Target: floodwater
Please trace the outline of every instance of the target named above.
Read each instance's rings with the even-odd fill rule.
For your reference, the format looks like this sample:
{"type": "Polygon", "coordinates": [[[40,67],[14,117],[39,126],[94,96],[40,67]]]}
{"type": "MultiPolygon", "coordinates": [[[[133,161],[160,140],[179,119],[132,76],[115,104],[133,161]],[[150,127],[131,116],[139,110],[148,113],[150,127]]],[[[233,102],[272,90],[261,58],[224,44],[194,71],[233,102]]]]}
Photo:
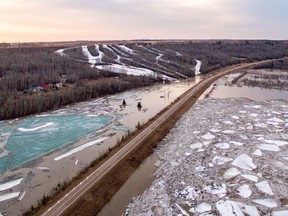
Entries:
{"type": "MultiPolygon", "coordinates": [[[[160,84],[153,86],[124,92],[119,94],[105,97],[72,105],[53,111],[7,121],[0,121],[0,185],[8,183],[18,179],[24,179],[17,185],[8,190],[0,191],[0,197],[2,197],[0,208],[0,213],[10,215],[17,215],[28,210],[40,200],[44,194],[50,194],[58,184],[70,180],[77,175],[92,162],[117,144],[123,135],[130,131],[135,130],[136,125],[145,123],[170,104],[186,91],[201,80],[201,76],[198,76],[190,80],[160,84]],[[9,192],[13,192],[17,193],[15,198],[8,199],[9,192]],[[137,105],[140,101],[143,107],[138,110],[137,105]],[[121,105],[124,99],[127,104],[125,107],[121,105]],[[21,201],[17,200],[21,197],[21,201]]],[[[145,189],[150,183],[149,176],[146,181],[141,177],[144,182],[145,189]]],[[[123,206],[121,210],[125,209],[126,205],[123,206]]],[[[135,186],[137,189],[142,187],[135,186]]],[[[129,203],[130,197],[127,202],[129,203]]]]}
{"type": "MultiPolygon", "coordinates": [[[[132,198],[143,193],[151,184],[155,177],[150,173],[156,170],[156,166],[154,165],[156,161],[152,164],[153,158],[157,158],[157,156],[153,155],[143,162],[142,164],[128,180],[107,205],[103,209],[98,215],[101,216],[121,216],[124,212],[130,202],[132,198]],[[138,188],[137,193],[135,193],[135,188],[138,188]]],[[[268,89],[257,87],[258,86],[253,87],[245,86],[237,84],[230,86],[226,86],[227,79],[233,80],[242,74],[240,73],[236,74],[232,74],[227,77],[220,79],[210,86],[202,95],[199,99],[201,100],[206,97],[221,98],[244,97],[257,101],[275,99],[283,99],[288,100],[288,89],[268,89]]],[[[288,80],[286,85],[288,88],[288,80]]]]}

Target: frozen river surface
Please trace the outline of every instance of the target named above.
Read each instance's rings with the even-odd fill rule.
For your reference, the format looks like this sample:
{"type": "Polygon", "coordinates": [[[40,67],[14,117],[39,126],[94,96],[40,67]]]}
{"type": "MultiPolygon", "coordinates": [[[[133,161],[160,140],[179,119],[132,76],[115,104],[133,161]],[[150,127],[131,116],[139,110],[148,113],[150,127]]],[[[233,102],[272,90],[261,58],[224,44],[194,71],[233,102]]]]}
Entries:
{"type": "Polygon", "coordinates": [[[288,169],[288,102],[284,100],[274,100],[259,102],[241,98],[242,99],[205,99],[199,102],[189,111],[183,117],[160,144],[157,153],[160,159],[156,164],[158,168],[155,173],[156,179],[151,186],[140,196],[134,199],[126,211],[125,215],[222,215],[226,216],[235,215],[288,215],[288,169]]]}

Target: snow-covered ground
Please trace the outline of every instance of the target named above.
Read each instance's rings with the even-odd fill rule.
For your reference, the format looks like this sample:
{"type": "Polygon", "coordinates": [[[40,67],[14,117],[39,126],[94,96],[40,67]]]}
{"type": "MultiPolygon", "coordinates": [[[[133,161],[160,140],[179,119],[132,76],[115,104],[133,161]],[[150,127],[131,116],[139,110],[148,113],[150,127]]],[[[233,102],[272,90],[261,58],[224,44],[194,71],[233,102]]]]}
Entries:
{"type": "Polygon", "coordinates": [[[210,98],[200,101],[182,117],[171,131],[161,143],[156,152],[160,159],[157,163],[158,168],[155,174],[157,178],[151,186],[141,196],[134,198],[126,210],[125,215],[202,215],[222,215],[226,216],[237,215],[288,215],[288,101],[282,100],[273,100],[258,102],[243,98],[215,99],[210,98]]]}

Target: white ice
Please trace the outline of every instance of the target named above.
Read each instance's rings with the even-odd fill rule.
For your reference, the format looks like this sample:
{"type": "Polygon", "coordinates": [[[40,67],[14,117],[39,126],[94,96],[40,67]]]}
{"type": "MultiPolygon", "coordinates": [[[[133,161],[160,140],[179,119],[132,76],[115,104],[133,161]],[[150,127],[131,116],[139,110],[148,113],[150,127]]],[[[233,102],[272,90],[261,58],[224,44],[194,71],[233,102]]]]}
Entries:
{"type": "Polygon", "coordinates": [[[24,178],[21,178],[8,182],[1,184],[0,185],[0,191],[3,191],[11,188],[16,186],[20,184],[23,179],[24,178]]]}
{"type": "Polygon", "coordinates": [[[224,130],[223,133],[228,134],[232,134],[236,132],[233,130],[224,130]]]}
{"type": "Polygon", "coordinates": [[[272,216],[287,216],[288,214],[288,210],[280,210],[278,211],[274,211],[272,212],[272,216]]]}
{"type": "Polygon", "coordinates": [[[229,169],[225,171],[224,176],[223,174],[224,179],[230,179],[235,177],[240,174],[242,173],[237,169],[238,168],[233,167],[229,168],[229,169]]]}
{"type": "Polygon", "coordinates": [[[202,62],[198,60],[196,60],[195,72],[195,76],[199,75],[200,74],[202,73],[200,71],[202,62]]]}
{"type": "Polygon", "coordinates": [[[221,216],[232,216],[230,215],[239,216],[245,216],[238,205],[236,204],[238,203],[229,200],[225,201],[223,200],[221,200],[216,203],[216,207],[219,212],[221,216]]]}
{"type": "Polygon", "coordinates": [[[242,174],[241,176],[249,180],[254,182],[258,182],[258,176],[256,176],[248,174],[242,174]]]}
{"type": "Polygon", "coordinates": [[[199,193],[194,187],[188,186],[185,188],[179,193],[180,197],[184,197],[188,199],[194,199],[199,196],[199,193]]]}
{"type": "Polygon", "coordinates": [[[198,143],[191,144],[190,147],[192,149],[198,149],[203,147],[203,144],[198,142],[198,143]]]}
{"type": "Polygon", "coordinates": [[[256,207],[248,205],[238,202],[231,201],[229,200],[221,200],[216,203],[216,207],[219,212],[221,216],[232,216],[230,215],[237,216],[243,216],[247,215],[252,216],[260,216],[260,215],[256,207]]]}
{"type": "Polygon", "coordinates": [[[235,141],[230,141],[228,142],[237,146],[243,146],[243,143],[235,141]]]}
{"type": "Polygon", "coordinates": [[[218,143],[214,145],[216,148],[223,149],[229,149],[230,147],[231,146],[227,143],[218,143]]]}
{"type": "Polygon", "coordinates": [[[273,118],[268,119],[268,121],[282,123],[286,122],[276,117],[275,117],[273,118]]]}
{"type": "Polygon", "coordinates": [[[210,204],[206,203],[201,203],[197,205],[195,209],[198,213],[203,213],[204,212],[211,211],[212,208],[210,204]]]}
{"type": "Polygon", "coordinates": [[[232,163],[232,165],[233,165],[242,169],[249,170],[251,171],[252,170],[256,168],[257,167],[253,162],[252,158],[250,157],[246,154],[242,154],[236,158],[232,163]]]}
{"type": "Polygon", "coordinates": [[[278,206],[276,201],[273,199],[268,198],[266,199],[254,199],[253,202],[254,202],[261,205],[265,206],[269,208],[274,208],[278,206]]]}
{"type": "Polygon", "coordinates": [[[265,142],[270,144],[274,144],[278,146],[283,146],[288,144],[288,142],[287,141],[275,140],[262,140],[265,142]]]}
{"type": "Polygon", "coordinates": [[[262,151],[260,149],[256,149],[252,154],[256,156],[263,156],[262,151]]]}
{"type": "Polygon", "coordinates": [[[267,181],[264,181],[260,182],[255,184],[255,185],[258,189],[259,190],[264,193],[268,194],[269,195],[274,195],[274,194],[268,182],[267,181]]]}
{"type": "Polygon", "coordinates": [[[203,134],[202,138],[208,140],[214,139],[215,137],[213,134],[209,133],[208,133],[204,135],[203,134]]]}
{"type": "Polygon", "coordinates": [[[230,158],[219,156],[214,156],[212,160],[212,163],[216,165],[221,165],[228,162],[232,161],[232,159],[230,158]]]}
{"type": "Polygon", "coordinates": [[[237,189],[239,195],[244,198],[247,198],[251,196],[252,192],[249,185],[248,184],[244,184],[244,185],[239,186],[237,189]]]}
{"type": "Polygon", "coordinates": [[[107,137],[103,137],[101,138],[100,138],[96,140],[91,141],[74,149],[70,151],[55,158],[53,159],[56,161],[60,160],[71,155],[84,149],[91,146],[101,142],[109,138],[107,137]]]}
{"type": "Polygon", "coordinates": [[[213,183],[211,184],[205,185],[204,189],[209,193],[216,195],[221,194],[226,194],[227,190],[226,189],[226,184],[224,183],[213,183]]]}
{"type": "Polygon", "coordinates": [[[49,127],[54,125],[56,124],[52,122],[48,122],[44,124],[33,128],[21,128],[23,127],[18,128],[19,131],[24,132],[29,132],[38,130],[44,128],[49,127]]]}
{"type": "Polygon", "coordinates": [[[0,196],[0,202],[15,198],[19,196],[20,194],[20,192],[14,192],[12,193],[11,193],[3,195],[0,196]]]}
{"type": "Polygon", "coordinates": [[[259,144],[256,146],[262,150],[271,151],[276,152],[280,151],[280,149],[277,145],[269,144],[259,144]]]}

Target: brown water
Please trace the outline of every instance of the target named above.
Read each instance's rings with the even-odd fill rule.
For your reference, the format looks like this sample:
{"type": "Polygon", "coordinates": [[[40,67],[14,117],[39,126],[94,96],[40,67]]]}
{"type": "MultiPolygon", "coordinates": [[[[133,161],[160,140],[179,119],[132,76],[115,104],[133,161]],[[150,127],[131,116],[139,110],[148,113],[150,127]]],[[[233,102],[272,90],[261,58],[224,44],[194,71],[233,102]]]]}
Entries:
{"type": "Polygon", "coordinates": [[[130,177],[127,181],[121,188],[114,196],[111,200],[102,210],[98,215],[99,216],[121,216],[121,215],[125,210],[127,206],[130,202],[132,198],[137,196],[143,193],[147,187],[148,188],[151,185],[154,179],[153,174],[156,169],[155,163],[158,159],[158,158],[155,153],[153,155],[148,157],[140,166],[130,177]]]}
{"type": "MultiPolygon", "coordinates": [[[[149,187],[154,179],[152,175],[156,168],[154,164],[157,160],[157,156],[151,156],[145,160],[141,166],[137,169],[124,185],[98,215],[101,216],[120,216],[125,210],[127,206],[132,198],[141,194],[149,187]]],[[[288,100],[288,91],[285,90],[267,89],[257,87],[253,87],[243,86],[241,87],[236,85],[234,86],[217,85],[217,87],[213,89],[214,85],[211,85],[202,95],[199,99],[203,99],[209,93],[209,97],[218,98],[244,97],[254,100],[282,99],[288,100]]],[[[156,103],[160,99],[159,95],[154,98],[148,98],[152,99],[144,102],[146,103],[156,103]]],[[[164,95],[167,95],[168,90],[164,95]]],[[[170,97],[165,97],[166,99],[170,97]]]]}

